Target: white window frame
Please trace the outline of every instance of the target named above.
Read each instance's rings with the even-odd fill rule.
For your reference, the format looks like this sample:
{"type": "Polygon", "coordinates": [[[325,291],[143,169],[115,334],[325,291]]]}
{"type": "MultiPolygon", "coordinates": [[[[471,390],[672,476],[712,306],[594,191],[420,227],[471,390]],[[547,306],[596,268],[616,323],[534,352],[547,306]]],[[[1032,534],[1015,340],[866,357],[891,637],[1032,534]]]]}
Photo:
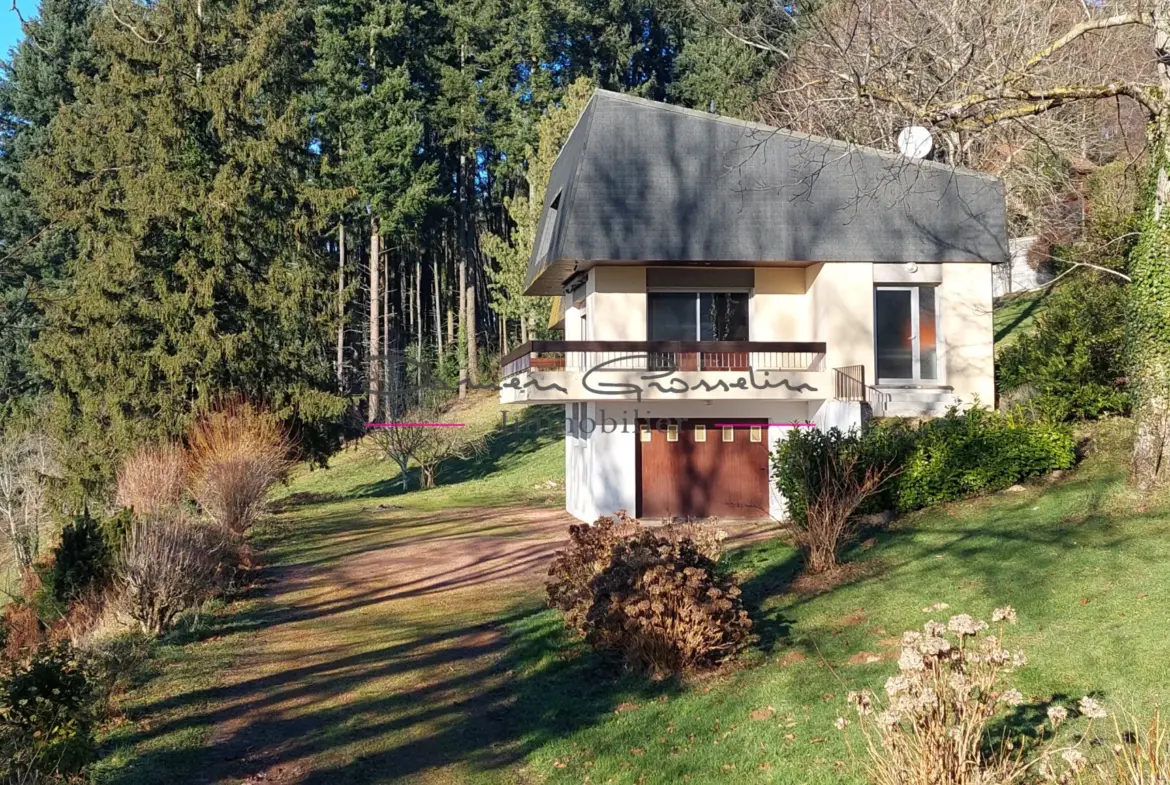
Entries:
{"type": "Polygon", "coordinates": [[[907,284],[908,285],[878,285],[874,287],[873,306],[874,332],[873,331],[874,369],[877,385],[914,385],[932,387],[945,385],[945,362],[941,312],[941,287],[937,285],[929,285],[907,284]],[[878,364],[877,351],[877,297],[879,291],[907,291],[911,293],[912,369],[913,376],[909,378],[880,377],[877,373],[878,364]],[[925,288],[933,289],[935,294],[935,331],[936,343],[935,350],[936,378],[932,379],[921,378],[920,337],[920,291],[925,288]]]}

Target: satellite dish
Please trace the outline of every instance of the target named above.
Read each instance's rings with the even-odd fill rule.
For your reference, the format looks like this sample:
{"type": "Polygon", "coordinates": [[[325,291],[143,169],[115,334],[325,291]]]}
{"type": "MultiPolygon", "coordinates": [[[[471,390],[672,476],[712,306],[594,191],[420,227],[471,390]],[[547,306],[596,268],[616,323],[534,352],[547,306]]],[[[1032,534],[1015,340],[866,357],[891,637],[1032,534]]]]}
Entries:
{"type": "Polygon", "coordinates": [[[900,152],[908,158],[919,159],[927,157],[933,149],[933,141],[929,130],[920,126],[911,126],[904,129],[898,134],[897,142],[900,152]]]}

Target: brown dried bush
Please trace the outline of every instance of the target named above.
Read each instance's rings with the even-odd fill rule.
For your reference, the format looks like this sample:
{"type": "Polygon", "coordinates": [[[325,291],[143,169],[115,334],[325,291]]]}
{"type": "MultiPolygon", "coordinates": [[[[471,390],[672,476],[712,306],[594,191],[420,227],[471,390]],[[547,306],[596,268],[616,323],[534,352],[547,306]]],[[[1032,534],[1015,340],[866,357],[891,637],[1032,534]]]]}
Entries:
{"type": "Polygon", "coordinates": [[[238,400],[227,403],[199,419],[188,435],[188,465],[192,495],[207,515],[230,532],[240,535],[251,526],[262,512],[270,489],[284,477],[289,467],[290,440],[286,430],[274,416],[246,401],[238,400]]]}
{"type": "Polygon", "coordinates": [[[585,616],[586,639],[596,648],[620,653],[628,666],[646,669],[653,678],[713,667],[740,652],[750,641],[751,623],[740,597],[740,590],[734,576],[718,574],[715,561],[703,553],[692,539],[681,537],[671,540],[670,533],[646,529],[613,544],[609,564],[590,581],[593,602],[585,616]]]}
{"type": "Polygon", "coordinates": [[[145,634],[156,635],[166,632],[180,613],[214,596],[225,588],[234,568],[235,556],[231,538],[223,530],[176,515],[144,519],[135,524],[119,556],[116,572],[117,603],[119,609],[137,623],[145,634]]]}
{"type": "Polygon", "coordinates": [[[6,605],[0,613],[0,643],[3,647],[2,655],[5,660],[15,663],[34,651],[48,640],[47,631],[40,621],[34,608],[23,602],[15,601],[6,605]]]}
{"type": "Polygon", "coordinates": [[[570,539],[569,545],[555,555],[548,573],[549,579],[546,585],[549,606],[562,611],[567,625],[582,635],[586,634],[585,617],[593,603],[592,580],[609,565],[613,548],[618,541],[639,529],[639,523],[622,510],[613,517],[602,517],[592,524],[574,524],[569,527],[570,539]]]}
{"type": "Polygon", "coordinates": [[[119,506],[132,509],[140,515],[150,515],[170,508],[179,504],[188,485],[187,458],[182,447],[171,442],[160,445],[150,444],[141,446],[123,460],[118,471],[116,481],[116,501],[119,506]]]}

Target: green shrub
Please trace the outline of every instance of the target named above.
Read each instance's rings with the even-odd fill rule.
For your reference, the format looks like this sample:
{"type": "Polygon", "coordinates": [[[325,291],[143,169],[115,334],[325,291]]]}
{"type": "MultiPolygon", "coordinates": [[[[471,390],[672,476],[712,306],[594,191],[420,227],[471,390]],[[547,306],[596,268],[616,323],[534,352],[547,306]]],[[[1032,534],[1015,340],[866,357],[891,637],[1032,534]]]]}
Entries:
{"type": "Polygon", "coordinates": [[[741,600],[739,587],[733,575],[719,575],[715,562],[689,537],[673,538],[662,530],[645,529],[614,544],[608,566],[590,581],[592,603],[585,618],[586,639],[595,648],[620,654],[628,666],[646,670],[654,677],[712,667],[739,653],[750,641],[751,622],[741,600]]]}
{"type": "Polygon", "coordinates": [[[897,510],[908,511],[965,497],[1004,489],[1026,478],[1072,467],[1075,461],[1075,444],[1071,433],[1066,427],[1044,421],[1029,421],[1019,414],[993,412],[978,406],[961,413],[953,407],[944,417],[922,423],[915,432],[915,445],[897,480],[897,510]]]}
{"type": "Polygon", "coordinates": [[[51,564],[42,573],[44,589],[54,602],[63,609],[91,590],[103,588],[110,580],[112,568],[112,555],[104,535],[102,525],[86,511],[62,528],[60,541],[53,550],[51,564]]]}
{"type": "Polygon", "coordinates": [[[0,678],[0,782],[40,782],[69,778],[94,759],[96,748],[93,733],[97,713],[98,692],[87,665],[69,645],[61,643],[42,647],[30,658],[11,665],[0,678]]]}
{"type": "Polygon", "coordinates": [[[998,352],[996,368],[1001,399],[1011,401],[1055,421],[1097,418],[1105,414],[1129,412],[1130,396],[1124,385],[1125,370],[1124,363],[1125,297],[1124,287],[1105,274],[1077,271],[1067,283],[1060,284],[1048,298],[1045,310],[1036,317],[1034,330],[998,352]]]}
{"type": "Polygon", "coordinates": [[[135,518],[134,510],[130,508],[124,508],[101,522],[101,531],[111,555],[111,561],[115,560],[129,536],[134,524],[135,518]]]}

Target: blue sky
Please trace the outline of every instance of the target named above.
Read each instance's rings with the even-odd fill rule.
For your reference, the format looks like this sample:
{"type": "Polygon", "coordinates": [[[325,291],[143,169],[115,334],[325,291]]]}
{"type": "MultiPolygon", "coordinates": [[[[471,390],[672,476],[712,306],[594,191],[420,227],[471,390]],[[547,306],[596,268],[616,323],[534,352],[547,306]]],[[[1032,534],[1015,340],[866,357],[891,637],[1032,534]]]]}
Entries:
{"type": "MultiPolygon", "coordinates": [[[[22,37],[19,19],[16,13],[11,10],[11,0],[0,0],[0,55],[7,61],[10,48],[14,46],[22,37]]],[[[37,13],[39,5],[36,0],[18,0],[18,5],[27,20],[37,13]]]]}

